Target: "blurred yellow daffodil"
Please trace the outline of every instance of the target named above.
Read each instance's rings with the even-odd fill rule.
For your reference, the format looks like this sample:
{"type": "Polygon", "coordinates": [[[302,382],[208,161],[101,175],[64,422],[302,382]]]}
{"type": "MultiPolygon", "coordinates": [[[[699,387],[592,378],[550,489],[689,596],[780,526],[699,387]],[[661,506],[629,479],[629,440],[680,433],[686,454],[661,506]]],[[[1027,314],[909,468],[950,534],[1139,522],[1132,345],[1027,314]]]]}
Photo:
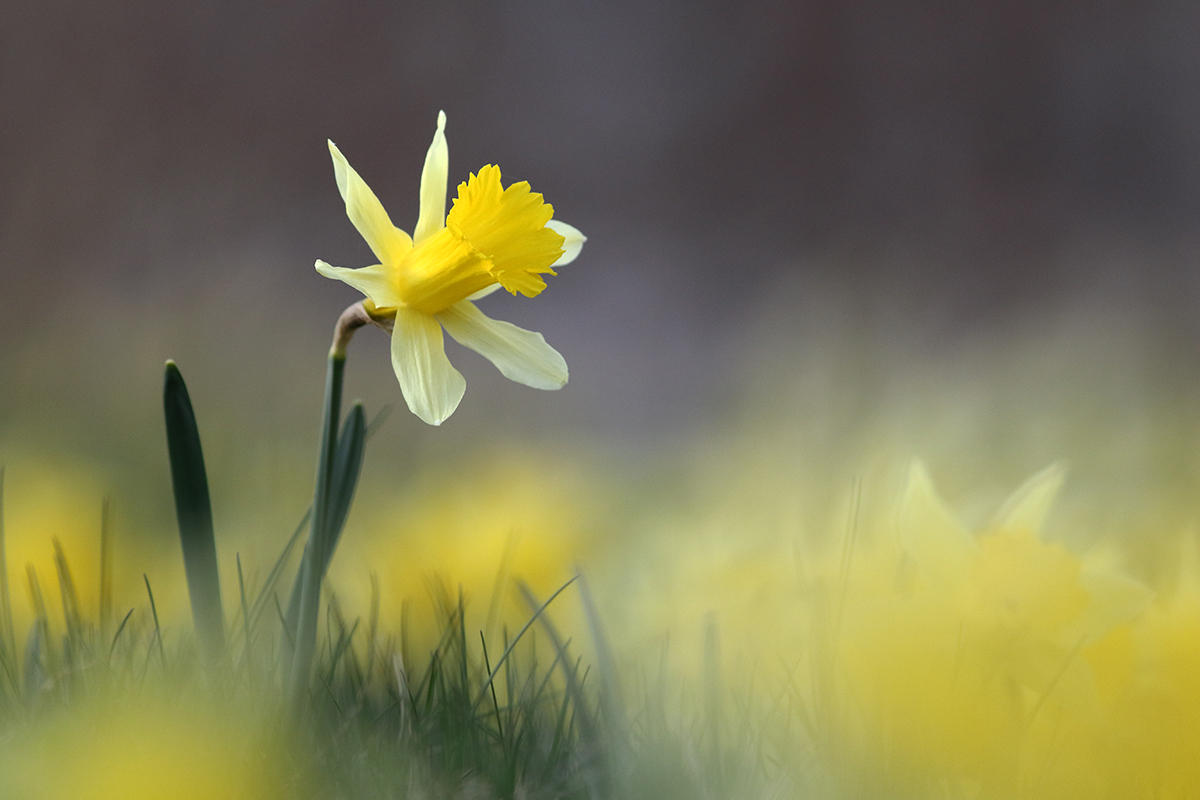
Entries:
{"type": "Polygon", "coordinates": [[[465,380],[444,354],[442,327],[458,342],[491,360],[507,378],[538,389],[561,389],[569,374],[564,359],[537,333],[485,316],[472,302],[501,287],[533,298],[547,285],[542,277],[576,258],[586,237],[570,225],[552,219],[553,208],[524,181],[502,188],[500,168],[487,164],[460,186],[448,216],[445,211],[449,154],[444,131],[446,119],[443,111],[425,161],[421,179],[419,216],[413,237],[394,226],[378,199],[333,143],[329,142],[337,184],[350,219],[381,263],[358,269],[339,268],[318,260],[315,267],[323,275],[343,281],[367,295],[365,306],[372,318],[392,320],[392,362],[409,409],[428,424],[439,425],[455,411],[465,390],[465,380]]]}

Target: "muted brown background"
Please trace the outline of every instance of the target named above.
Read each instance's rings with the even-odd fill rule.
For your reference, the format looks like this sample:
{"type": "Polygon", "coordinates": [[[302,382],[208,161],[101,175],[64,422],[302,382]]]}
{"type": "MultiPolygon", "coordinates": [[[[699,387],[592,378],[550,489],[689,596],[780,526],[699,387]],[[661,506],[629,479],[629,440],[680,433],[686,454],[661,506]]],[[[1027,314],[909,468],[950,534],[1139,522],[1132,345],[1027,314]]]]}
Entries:
{"type": "MultiPolygon", "coordinates": [[[[544,332],[572,366],[565,391],[548,395],[506,383],[482,360],[453,346],[451,356],[470,384],[461,410],[438,432],[398,413],[372,452],[400,473],[424,459],[474,446],[484,436],[551,444],[584,439],[639,451],[709,424],[753,387],[744,379],[747,353],[778,352],[781,373],[802,361],[812,326],[755,327],[764,308],[799,316],[824,294],[840,297],[839,316],[884,342],[904,333],[932,353],[963,337],[1099,295],[1142,309],[1154,336],[1169,344],[1172,371],[1194,368],[1200,169],[1200,7],[1187,2],[773,2],[719,3],[50,2],[0,6],[0,437],[6,447],[47,447],[80,452],[157,497],[166,486],[157,404],[163,359],[177,358],[192,387],[212,462],[262,460],[264,475],[307,475],[329,327],[355,293],[314,274],[313,259],[360,267],[371,256],[340,208],[324,141],[333,138],[404,228],[415,222],[419,169],[439,108],[448,111],[452,182],[493,161],[512,179],[526,179],[591,238],[583,256],[534,302],[497,297],[488,312],[544,332]]],[[[399,399],[382,337],[367,331],[355,345],[347,391],[374,409],[399,399]]],[[[280,492],[300,504],[308,491],[300,479],[280,492]]]]}

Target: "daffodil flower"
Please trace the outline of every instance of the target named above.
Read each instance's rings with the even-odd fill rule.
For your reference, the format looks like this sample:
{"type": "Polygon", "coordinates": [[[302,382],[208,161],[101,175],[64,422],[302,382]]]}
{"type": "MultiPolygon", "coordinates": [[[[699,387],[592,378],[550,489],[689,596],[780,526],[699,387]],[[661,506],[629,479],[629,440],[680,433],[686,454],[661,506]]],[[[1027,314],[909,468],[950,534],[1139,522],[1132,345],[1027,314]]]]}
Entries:
{"type": "Polygon", "coordinates": [[[465,380],[444,355],[442,328],[458,341],[493,362],[508,379],[539,389],[560,389],[568,380],[568,369],[562,356],[546,343],[542,335],[484,315],[473,302],[499,288],[533,298],[545,288],[544,274],[556,274],[553,268],[575,260],[586,238],[574,227],[552,219],[553,208],[524,181],[502,188],[500,168],[487,164],[460,186],[448,216],[445,211],[449,154],[444,134],[446,119],[442,111],[421,175],[419,217],[412,237],[394,226],[378,199],[333,143],[329,142],[337,184],[350,219],[381,263],[358,269],[339,268],[318,260],[315,268],[323,275],[343,281],[367,295],[366,312],[376,321],[392,319],[392,363],[409,409],[428,424],[439,425],[455,411],[465,391],[465,380]]]}

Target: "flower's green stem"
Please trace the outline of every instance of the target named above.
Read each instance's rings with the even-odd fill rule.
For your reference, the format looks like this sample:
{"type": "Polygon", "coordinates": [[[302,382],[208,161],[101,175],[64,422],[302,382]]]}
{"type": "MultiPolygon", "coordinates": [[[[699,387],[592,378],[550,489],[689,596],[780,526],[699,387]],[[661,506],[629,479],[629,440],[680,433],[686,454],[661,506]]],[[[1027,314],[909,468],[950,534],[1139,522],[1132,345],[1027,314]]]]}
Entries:
{"type": "Polygon", "coordinates": [[[300,568],[300,603],[293,658],[288,678],[290,695],[297,704],[302,701],[307,689],[316,642],[316,634],[319,614],[320,586],[328,560],[326,551],[329,545],[330,490],[340,411],[345,363],[345,349],[335,346],[328,356],[322,430],[310,533],[300,568]]]}

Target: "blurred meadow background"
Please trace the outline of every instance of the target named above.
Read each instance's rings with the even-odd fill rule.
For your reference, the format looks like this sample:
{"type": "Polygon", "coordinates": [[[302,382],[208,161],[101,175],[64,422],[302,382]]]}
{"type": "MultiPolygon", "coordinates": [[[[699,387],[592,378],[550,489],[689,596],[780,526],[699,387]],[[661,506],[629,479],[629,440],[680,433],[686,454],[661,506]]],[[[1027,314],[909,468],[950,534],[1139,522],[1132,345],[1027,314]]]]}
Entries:
{"type": "MultiPolygon", "coordinates": [[[[946,696],[920,682],[936,631],[876,602],[897,517],[944,520],[910,463],[921,459],[948,510],[970,530],[1008,530],[996,510],[1032,474],[1061,463],[1033,496],[1065,476],[1056,504],[1016,519],[1044,524],[1034,560],[1060,589],[1097,570],[1122,580],[1102,618],[1088,627],[1065,610],[1038,665],[1012,669],[1037,715],[1051,689],[1079,677],[1065,711],[1086,734],[1059,776],[1093,775],[1118,746],[1102,734],[1141,700],[1113,689],[1103,725],[1077,697],[1128,681],[1184,715],[1158,726],[1183,744],[1179,764],[1200,753],[1200,696],[1170,694],[1200,675],[1200,600],[1187,600],[1200,486],[1200,8],[1188,3],[973,2],[505,3],[47,1],[0,6],[0,463],[5,466],[4,517],[18,634],[31,623],[25,564],[56,594],[52,538],[60,539],[87,608],[95,612],[102,499],[115,537],[114,608],[145,614],[145,573],[171,638],[189,635],[161,412],[162,362],[175,358],[188,379],[207,458],[227,610],[236,603],[235,554],[258,584],[310,503],[325,356],[336,316],[359,294],[314,272],[314,259],[355,266],[371,261],[337,194],[325,141],[334,140],[404,230],[416,222],[418,176],[438,110],[447,111],[451,186],[488,162],[529,183],[590,241],[535,302],[497,293],[485,309],[546,336],[571,366],[564,390],[542,393],[509,382],[479,356],[447,343],[469,386],[459,411],[439,429],[425,426],[405,409],[380,331],[360,331],[349,351],[346,398],[394,411],[370,441],[357,498],[329,580],[350,617],[366,614],[377,581],[381,627],[435,641],[437,598],[463,595],[479,629],[529,616],[508,581],[522,578],[543,598],[582,568],[623,671],[650,696],[662,671],[775,687],[808,686],[777,697],[825,711],[831,745],[802,747],[823,792],[909,791],[929,774],[970,776],[960,794],[1001,785],[992,796],[1067,796],[1053,780],[1017,789],[979,754],[997,740],[959,736],[975,698],[904,734],[914,712],[895,697],[946,696]],[[1130,628],[1078,677],[1074,635],[1092,645],[1158,603],[1159,628],[1130,628]],[[850,656],[824,663],[817,653],[831,612],[850,656]],[[878,666],[900,661],[914,682],[889,691],[878,666]],[[861,769],[862,752],[888,753],[877,773],[861,769]],[[841,696],[818,676],[837,673],[850,689],[841,696]],[[1145,678],[1151,662],[1183,671],[1145,678]]],[[[557,618],[590,659],[582,610],[565,593],[557,618]]],[[[1200,778],[1141,765],[1182,797],[1200,778]]],[[[1022,761],[1022,779],[1051,770],[1022,761]]],[[[1059,608],[1044,592],[1029,607],[1059,608]]]]}

